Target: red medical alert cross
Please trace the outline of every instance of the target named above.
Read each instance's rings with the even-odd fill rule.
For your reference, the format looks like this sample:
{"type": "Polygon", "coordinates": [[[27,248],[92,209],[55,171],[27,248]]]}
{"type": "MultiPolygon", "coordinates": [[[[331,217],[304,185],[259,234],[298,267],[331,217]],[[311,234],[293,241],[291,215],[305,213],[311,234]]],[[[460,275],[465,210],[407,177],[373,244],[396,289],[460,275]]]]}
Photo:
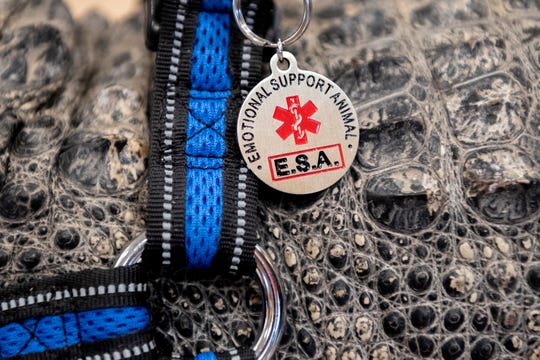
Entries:
{"type": "Polygon", "coordinates": [[[300,106],[299,96],[295,95],[286,98],[287,105],[287,109],[277,106],[274,112],[273,118],[284,123],[275,131],[284,141],[292,134],[294,134],[295,145],[303,145],[308,143],[307,131],[317,135],[321,123],[310,118],[318,109],[310,99],[304,106],[300,106]]]}

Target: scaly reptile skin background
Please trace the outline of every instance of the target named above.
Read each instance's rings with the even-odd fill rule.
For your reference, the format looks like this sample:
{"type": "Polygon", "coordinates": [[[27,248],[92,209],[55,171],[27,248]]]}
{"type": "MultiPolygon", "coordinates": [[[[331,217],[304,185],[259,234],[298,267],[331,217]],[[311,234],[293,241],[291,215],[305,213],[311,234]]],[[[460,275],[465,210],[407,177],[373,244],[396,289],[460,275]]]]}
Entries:
{"type": "MultiPolygon", "coordinates": [[[[360,117],[360,145],[353,169],[335,186],[315,196],[291,197],[261,187],[260,228],[261,243],[272,255],[284,281],[287,299],[287,325],[277,359],[540,359],[540,210],[540,118],[538,114],[540,63],[540,4],[532,0],[394,1],[317,1],[309,32],[292,48],[301,68],[321,72],[341,86],[350,96],[360,117]]],[[[74,23],[62,2],[51,0],[15,1],[0,1],[0,275],[3,284],[90,267],[108,267],[121,248],[143,228],[147,149],[146,99],[152,56],[145,50],[139,19],[112,26],[96,15],[74,23]]],[[[201,283],[190,280],[182,282],[158,281],[153,299],[157,305],[166,305],[158,319],[163,337],[181,353],[251,344],[256,338],[263,308],[255,279],[218,280],[201,283]]],[[[284,33],[300,20],[301,5],[280,1],[284,33]]]]}

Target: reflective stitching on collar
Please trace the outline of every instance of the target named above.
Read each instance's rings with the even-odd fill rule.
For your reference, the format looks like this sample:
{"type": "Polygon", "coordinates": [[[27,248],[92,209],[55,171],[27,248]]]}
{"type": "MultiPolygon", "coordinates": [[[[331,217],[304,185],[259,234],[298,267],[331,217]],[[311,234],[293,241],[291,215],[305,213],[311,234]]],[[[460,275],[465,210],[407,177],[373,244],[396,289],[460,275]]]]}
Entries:
{"type": "Polygon", "coordinates": [[[231,349],[230,348],[229,353],[231,356],[231,360],[241,360],[240,356],[238,354],[238,350],[236,349],[231,349]]]}
{"type": "Polygon", "coordinates": [[[78,358],[78,360],[115,360],[128,359],[148,353],[156,348],[156,343],[153,341],[151,341],[142,345],[137,345],[131,348],[126,348],[122,350],[116,351],[109,353],[98,354],[91,356],[87,356],[84,358],[78,358]]]}
{"type": "Polygon", "coordinates": [[[177,12],[174,35],[173,45],[171,53],[171,62],[167,84],[166,101],[165,127],[163,132],[164,138],[163,142],[168,147],[164,151],[165,156],[163,157],[164,169],[164,182],[162,224],[162,251],[161,255],[162,261],[162,265],[166,266],[171,264],[171,232],[173,188],[173,179],[174,171],[172,163],[173,128],[173,124],[175,108],[176,84],[179,69],[180,57],[185,16],[185,10],[183,6],[187,4],[187,0],[181,0],[177,12]]]}
{"type": "MultiPolygon", "coordinates": [[[[242,57],[242,61],[240,79],[241,92],[242,98],[245,98],[248,94],[250,90],[249,87],[249,72],[251,57],[251,53],[252,45],[249,39],[244,38],[243,42],[242,57]]],[[[258,8],[257,3],[250,3],[249,8],[246,14],[246,22],[251,29],[254,23],[254,17],[258,8]]]]}
{"type": "Polygon", "coordinates": [[[23,297],[6,301],[0,302],[0,311],[7,311],[15,308],[19,308],[45,302],[57,301],[73,297],[76,298],[87,297],[99,295],[110,295],[118,293],[134,293],[138,292],[142,293],[147,291],[147,283],[134,283],[122,284],[115,284],[92,286],[85,288],[78,288],[59,290],[54,293],[50,292],[31,295],[25,298],[23,297]]]}
{"type": "MultiPolygon", "coordinates": [[[[245,234],[246,216],[246,191],[247,185],[246,183],[248,170],[243,161],[238,177],[237,208],[237,225],[235,243],[231,264],[229,268],[229,272],[234,274],[238,271],[240,262],[241,261],[240,257],[243,251],[243,247],[245,243],[244,234],[245,234]]],[[[240,78],[241,94],[243,99],[247,96],[249,91],[249,84],[250,66],[252,43],[247,39],[243,39],[242,60],[240,78]]],[[[246,22],[251,29],[254,23],[254,18],[257,8],[257,4],[254,3],[250,3],[246,16],[246,22]]]]}

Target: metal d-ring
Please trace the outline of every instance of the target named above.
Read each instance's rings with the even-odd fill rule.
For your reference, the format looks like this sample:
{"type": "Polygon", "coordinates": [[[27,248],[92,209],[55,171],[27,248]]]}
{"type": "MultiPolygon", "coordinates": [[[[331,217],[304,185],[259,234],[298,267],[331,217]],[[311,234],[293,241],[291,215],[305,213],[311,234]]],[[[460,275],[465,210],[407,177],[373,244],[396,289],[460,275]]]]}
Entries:
{"type": "MultiPolygon", "coordinates": [[[[256,262],[256,273],[263,290],[263,297],[265,308],[265,316],[263,326],[258,339],[253,348],[257,360],[267,360],[271,359],[276,350],[282,335],[285,322],[285,302],[282,289],[282,285],[280,280],[269,256],[265,250],[258,245],[256,245],[254,254],[256,262]]],[[[118,257],[114,265],[115,267],[130,266],[140,262],[146,241],[146,233],[143,232],[134,239],[122,252],[118,257]]]]}
{"type": "MultiPolygon", "coordinates": [[[[241,4],[241,0],[233,0],[233,13],[236,23],[243,34],[253,43],[258,46],[276,48],[280,47],[278,42],[272,42],[256,34],[251,30],[242,13],[241,4]]],[[[308,27],[310,20],[311,20],[312,6],[311,0],[303,0],[304,8],[302,19],[299,26],[295,32],[285,39],[280,41],[283,46],[289,46],[299,39],[304,33],[308,27]]]]}

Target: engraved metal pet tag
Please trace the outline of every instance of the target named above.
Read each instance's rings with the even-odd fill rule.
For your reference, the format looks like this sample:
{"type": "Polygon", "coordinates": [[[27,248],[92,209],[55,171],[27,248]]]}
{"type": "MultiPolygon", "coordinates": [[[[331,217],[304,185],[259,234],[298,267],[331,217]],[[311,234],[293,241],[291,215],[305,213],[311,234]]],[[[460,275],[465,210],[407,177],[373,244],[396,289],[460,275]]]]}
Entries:
{"type": "Polygon", "coordinates": [[[323,190],[334,184],[347,172],[357,153],[359,128],[356,112],[349,98],[335,83],[318,73],[298,69],[296,59],[291,53],[284,51],[282,64],[288,64],[287,69],[280,69],[277,54],[272,57],[270,64],[272,73],[253,88],[246,98],[240,110],[237,129],[239,148],[248,167],[258,178],[271,187],[290,194],[308,194],[323,190]]]}

